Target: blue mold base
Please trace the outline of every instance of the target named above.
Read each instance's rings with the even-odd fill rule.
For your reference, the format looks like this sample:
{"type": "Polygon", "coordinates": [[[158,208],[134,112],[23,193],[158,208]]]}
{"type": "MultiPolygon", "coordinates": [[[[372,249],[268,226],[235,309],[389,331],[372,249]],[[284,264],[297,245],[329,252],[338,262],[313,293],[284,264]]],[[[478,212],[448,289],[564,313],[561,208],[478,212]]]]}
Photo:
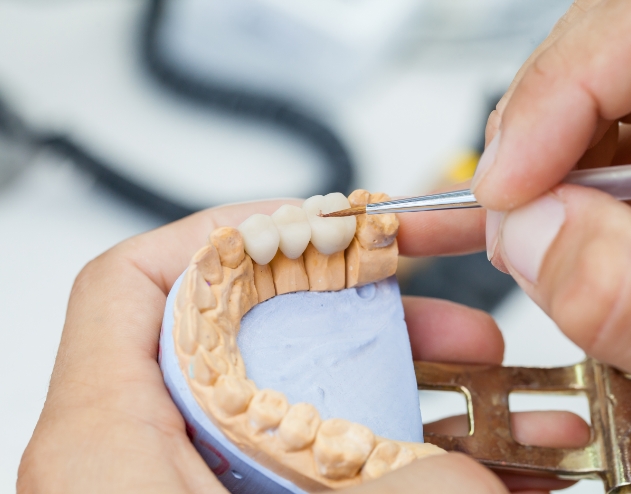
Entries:
{"type": "MultiPolygon", "coordinates": [[[[376,435],[402,441],[422,442],[422,424],[411,351],[397,280],[393,277],[378,283],[336,292],[302,292],[280,295],[255,306],[242,320],[238,340],[249,378],[261,389],[271,388],[285,393],[290,403],[309,402],[316,406],[323,419],[338,417],[360,423],[370,428],[376,435]]],[[[175,283],[167,299],[160,341],[160,364],[168,390],[186,422],[189,435],[196,448],[219,479],[230,492],[247,494],[304,493],[296,485],[255,462],[230,442],[205,414],[192,395],[178,362],[173,339],[173,306],[183,275],[175,283]]]]}

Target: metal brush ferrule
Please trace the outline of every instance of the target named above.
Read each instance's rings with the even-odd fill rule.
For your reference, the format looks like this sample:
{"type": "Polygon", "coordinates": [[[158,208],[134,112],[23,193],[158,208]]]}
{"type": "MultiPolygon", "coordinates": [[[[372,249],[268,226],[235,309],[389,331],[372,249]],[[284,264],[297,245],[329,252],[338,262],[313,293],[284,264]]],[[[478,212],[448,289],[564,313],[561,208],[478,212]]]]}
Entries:
{"type": "Polygon", "coordinates": [[[417,197],[384,202],[368,204],[366,207],[366,214],[378,214],[386,212],[413,212],[452,209],[477,208],[480,206],[470,189],[456,191],[436,194],[421,197],[417,197]]]}

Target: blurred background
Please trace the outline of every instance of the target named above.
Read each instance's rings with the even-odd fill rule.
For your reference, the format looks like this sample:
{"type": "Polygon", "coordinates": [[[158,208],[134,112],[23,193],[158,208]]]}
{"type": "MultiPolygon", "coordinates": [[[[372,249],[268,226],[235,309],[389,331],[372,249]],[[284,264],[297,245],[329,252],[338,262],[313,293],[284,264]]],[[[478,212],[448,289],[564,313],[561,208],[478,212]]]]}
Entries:
{"type": "MultiPolygon", "coordinates": [[[[0,378],[0,493],[14,492],[18,463],[41,411],[63,324],[67,300],[74,277],[85,263],[121,240],[203,208],[222,203],[282,196],[302,196],[361,188],[397,195],[416,195],[470,178],[482,150],[485,121],[517,70],[568,7],[571,0],[199,0],[0,0],[0,378]]],[[[402,260],[399,277],[404,293],[446,298],[493,312],[505,336],[507,365],[556,366],[576,363],[584,356],[508,278],[492,268],[483,253],[453,258],[402,260]]],[[[581,397],[513,395],[510,402],[512,410],[570,409],[590,420],[586,400],[581,397]]],[[[426,421],[464,411],[464,400],[455,393],[420,392],[426,421]]],[[[582,481],[570,490],[573,494],[603,492],[598,481],[582,481]]]]}

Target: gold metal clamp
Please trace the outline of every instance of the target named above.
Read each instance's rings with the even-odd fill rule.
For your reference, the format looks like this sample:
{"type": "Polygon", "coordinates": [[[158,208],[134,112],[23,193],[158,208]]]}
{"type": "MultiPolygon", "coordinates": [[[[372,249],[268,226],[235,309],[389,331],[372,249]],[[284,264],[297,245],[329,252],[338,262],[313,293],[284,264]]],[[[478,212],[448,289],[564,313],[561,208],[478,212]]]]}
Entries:
{"type": "Polygon", "coordinates": [[[608,494],[631,494],[631,378],[620,371],[591,359],[587,359],[575,365],[556,368],[535,368],[448,364],[414,361],[418,389],[448,390],[462,392],[466,397],[470,431],[468,436],[456,437],[427,433],[424,440],[447,450],[466,453],[489,467],[514,472],[536,474],[567,479],[601,478],[608,494]],[[583,394],[588,398],[591,417],[591,441],[583,448],[556,448],[522,445],[512,437],[508,397],[514,391],[545,393],[583,394]]]}

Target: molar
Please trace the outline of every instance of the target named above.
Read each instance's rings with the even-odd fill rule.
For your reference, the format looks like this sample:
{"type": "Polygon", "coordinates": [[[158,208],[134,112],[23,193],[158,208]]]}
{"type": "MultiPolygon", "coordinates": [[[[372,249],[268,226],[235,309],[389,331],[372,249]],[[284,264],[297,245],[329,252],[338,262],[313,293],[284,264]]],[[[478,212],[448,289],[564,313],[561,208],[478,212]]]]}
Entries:
{"type": "MultiPolygon", "coordinates": [[[[368,215],[358,215],[357,221],[356,237],[363,248],[370,250],[386,247],[393,243],[398,232],[399,222],[395,214],[389,212],[388,214],[368,215]]],[[[390,197],[384,193],[379,193],[369,194],[366,190],[357,189],[349,197],[349,201],[352,207],[354,207],[371,203],[390,201],[390,197]]]]}
{"type": "Polygon", "coordinates": [[[248,254],[257,264],[264,265],[269,263],[276,254],[279,246],[280,238],[279,232],[272,218],[269,216],[261,214],[254,214],[239,225],[238,229],[242,236],[245,246],[245,250],[248,254]]]}
{"type": "Polygon", "coordinates": [[[313,449],[316,464],[321,475],[330,479],[343,479],[355,476],[370,454],[375,444],[375,437],[368,427],[342,419],[330,419],[323,422],[317,433],[313,449]]]}
{"type": "Polygon", "coordinates": [[[290,408],[288,412],[282,420],[279,427],[279,435],[285,443],[289,451],[294,451],[303,449],[309,446],[314,440],[321,421],[318,411],[313,405],[306,403],[297,403],[290,408]]]}
{"type": "Polygon", "coordinates": [[[266,389],[257,392],[254,396],[249,405],[247,412],[248,418],[250,423],[257,432],[261,432],[278,426],[278,425],[289,409],[289,405],[284,394],[274,390],[266,389]]]}
{"type": "Polygon", "coordinates": [[[416,457],[413,451],[406,447],[391,441],[386,441],[377,445],[366,462],[362,470],[362,476],[366,479],[375,479],[385,474],[402,467],[412,462],[416,457]]]}
{"type": "Polygon", "coordinates": [[[320,195],[311,197],[304,202],[302,206],[306,213],[311,227],[311,241],[318,251],[324,254],[329,255],[346,249],[355,235],[356,227],[356,219],[354,216],[337,218],[323,218],[318,216],[320,212],[327,213],[349,208],[350,204],[347,198],[342,193],[331,193],[325,196],[320,195]]]}
{"type": "Polygon", "coordinates": [[[301,208],[291,205],[283,205],[275,212],[271,216],[278,230],[280,237],[280,249],[287,258],[291,259],[295,259],[302,255],[310,241],[311,237],[311,227],[308,220],[306,212],[301,208]]]}
{"type": "Polygon", "coordinates": [[[241,413],[245,411],[253,395],[253,390],[251,385],[245,379],[232,375],[221,375],[217,380],[215,388],[215,398],[218,406],[228,415],[233,416],[241,413]]]}
{"type": "Polygon", "coordinates": [[[201,384],[206,386],[213,385],[221,375],[228,371],[228,365],[222,357],[214,353],[211,353],[199,348],[195,354],[192,363],[192,375],[191,377],[201,384]]]}
{"type": "Polygon", "coordinates": [[[243,238],[236,228],[228,227],[222,227],[214,230],[210,235],[210,243],[217,249],[222,266],[233,269],[237,268],[244,258],[245,255],[243,238]]]}

